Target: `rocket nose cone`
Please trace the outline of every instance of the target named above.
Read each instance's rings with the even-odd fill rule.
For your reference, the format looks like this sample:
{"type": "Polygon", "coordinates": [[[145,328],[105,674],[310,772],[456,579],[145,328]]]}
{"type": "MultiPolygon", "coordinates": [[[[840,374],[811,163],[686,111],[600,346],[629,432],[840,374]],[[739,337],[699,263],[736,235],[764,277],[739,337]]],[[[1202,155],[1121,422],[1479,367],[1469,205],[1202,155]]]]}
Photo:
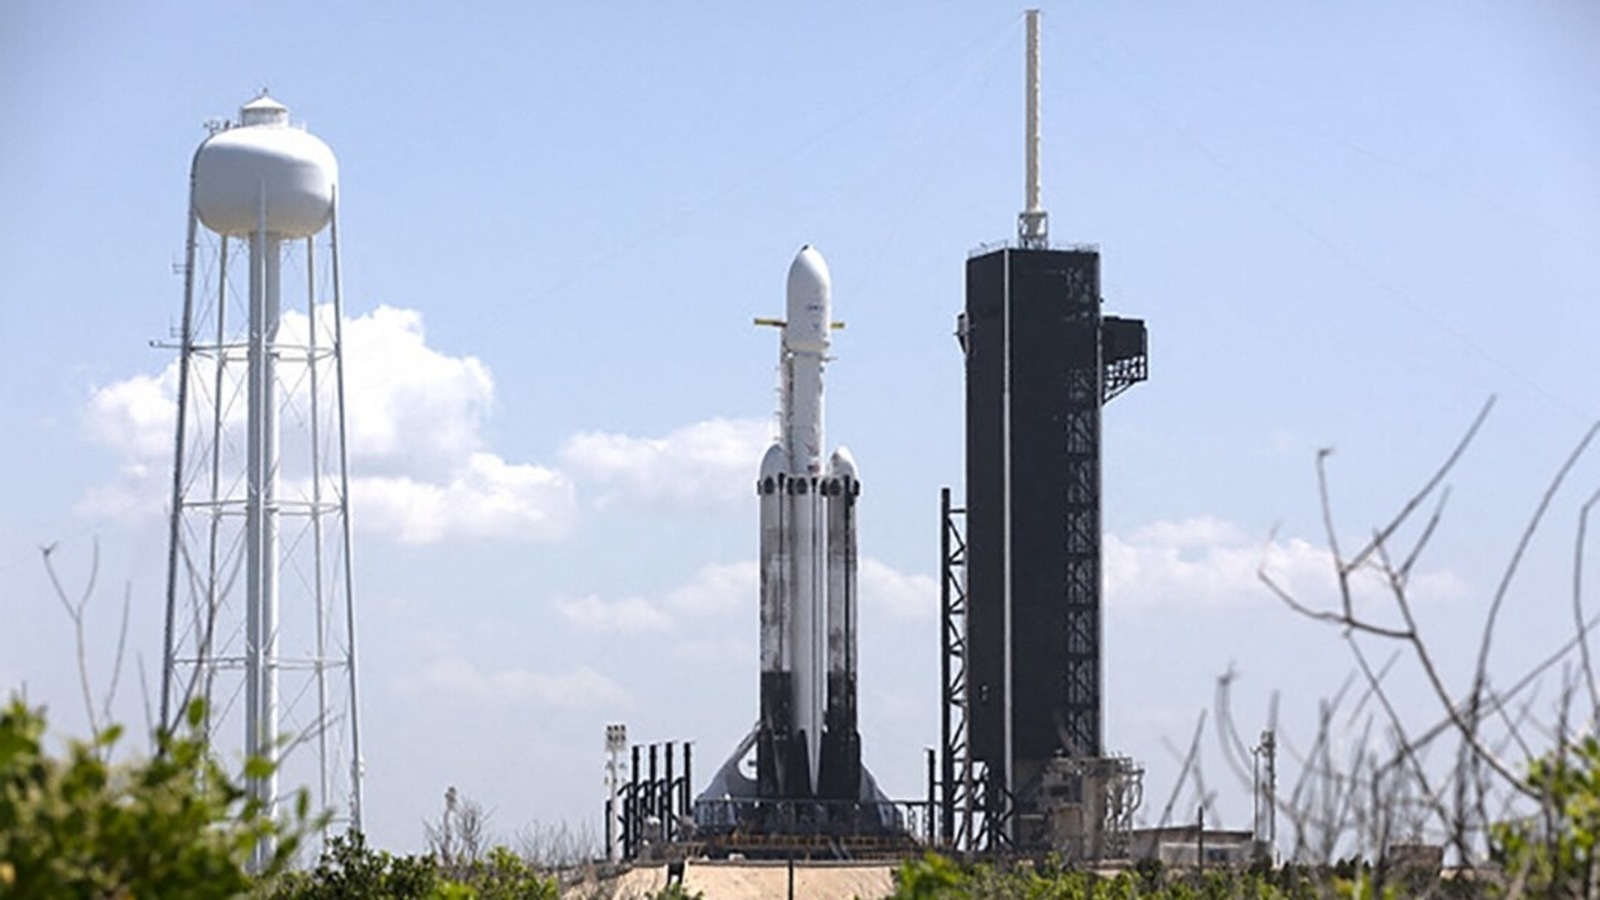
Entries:
{"type": "Polygon", "coordinates": [[[788,272],[786,314],[785,345],[792,350],[821,353],[826,351],[829,340],[828,332],[831,314],[831,277],[822,255],[813,247],[806,244],[796,256],[788,272]]]}
{"type": "Polygon", "coordinates": [[[835,450],[830,459],[829,474],[835,477],[848,477],[854,480],[859,480],[857,466],[852,454],[847,447],[841,445],[835,450]]]}
{"type": "Polygon", "coordinates": [[[797,293],[809,295],[831,293],[831,276],[825,260],[818,250],[808,244],[803,246],[794,259],[788,272],[787,291],[792,299],[797,293]]]}
{"type": "Polygon", "coordinates": [[[781,442],[772,444],[763,457],[759,468],[759,477],[763,479],[787,473],[790,466],[788,456],[781,442]]]}

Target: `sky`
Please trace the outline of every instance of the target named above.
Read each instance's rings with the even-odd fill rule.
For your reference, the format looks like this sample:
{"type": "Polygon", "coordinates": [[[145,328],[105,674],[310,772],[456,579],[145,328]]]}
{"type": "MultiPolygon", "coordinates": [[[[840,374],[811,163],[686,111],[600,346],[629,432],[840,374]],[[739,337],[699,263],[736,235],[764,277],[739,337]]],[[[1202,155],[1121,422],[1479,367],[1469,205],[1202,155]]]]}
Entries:
{"type": "MultiPolygon", "coordinates": [[[[809,242],[829,260],[838,332],[828,373],[828,441],[849,444],[862,471],[861,723],[866,762],[893,797],[922,797],[924,748],[938,744],[938,491],[963,479],[962,359],[952,335],[969,252],[1012,237],[1022,198],[1022,11],[991,3],[651,4],[91,4],[20,0],[0,13],[0,605],[0,687],[47,706],[63,735],[86,730],[72,627],[50,585],[41,547],[74,592],[97,575],[86,621],[92,690],[110,687],[122,598],[131,614],[114,715],[137,726],[159,673],[172,415],[169,341],[180,315],[188,163],[209,118],[227,118],[265,86],[338,155],[368,830],[376,845],[417,850],[448,786],[482,802],[501,836],[554,823],[598,831],[605,723],[626,722],[635,741],[693,740],[701,783],[756,718],[755,468],[773,432],[775,333],[750,320],[781,313],[787,264],[809,242]]],[[[1340,546],[1355,547],[1423,485],[1491,396],[1493,413],[1448,479],[1449,502],[1410,587],[1448,684],[1464,688],[1489,603],[1547,486],[1600,413],[1600,54],[1600,7],[1580,1],[1416,3],[1043,4],[1043,194],[1055,242],[1099,245],[1106,311],[1148,321],[1151,378],[1107,406],[1104,441],[1106,744],[1146,768],[1145,822],[1159,821],[1195,721],[1231,673],[1231,712],[1248,739],[1267,724],[1276,695],[1286,745],[1308,744],[1318,701],[1335,693],[1354,665],[1338,630],[1297,617],[1260,584],[1258,567],[1314,606],[1336,597],[1315,467],[1323,447],[1340,546]]],[[[1509,589],[1490,658],[1495,681],[1507,684],[1569,635],[1579,507],[1600,485],[1594,454],[1581,457],[1555,495],[1509,589]]],[[[1248,828],[1251,799],[1209,737],[1201,753],[1221,821],[1248,828]]],[[[1393,691],[1407,722],[1431,723],[1440,706],[1403,661],[1393,691]]],[[[1392,621],[1393,607],[1367,591],[1359,609],[1392,621]]]]}

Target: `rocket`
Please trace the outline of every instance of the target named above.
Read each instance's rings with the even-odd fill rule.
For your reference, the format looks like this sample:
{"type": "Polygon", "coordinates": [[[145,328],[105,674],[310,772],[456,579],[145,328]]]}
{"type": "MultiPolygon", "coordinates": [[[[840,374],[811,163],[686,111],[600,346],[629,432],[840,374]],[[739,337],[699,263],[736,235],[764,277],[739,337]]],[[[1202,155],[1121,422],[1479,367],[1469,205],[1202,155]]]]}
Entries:
{"type": "Polygon", "coordinates": [[[831,329],[831,275],[821,254],[807,244],[799,252],[788,270],[785,320],[756,320],[782,329],[779,348],[780,400],[778,437],[762,458],[758,476],[760,597],[760,715],[756,729],[757,795],[763,798],[858,800],[864,787],[856,709],[857,651],[857,555],[856,506],[861,488],[854,460],[843,446],[825,458],[823,380],[831,329]]]}

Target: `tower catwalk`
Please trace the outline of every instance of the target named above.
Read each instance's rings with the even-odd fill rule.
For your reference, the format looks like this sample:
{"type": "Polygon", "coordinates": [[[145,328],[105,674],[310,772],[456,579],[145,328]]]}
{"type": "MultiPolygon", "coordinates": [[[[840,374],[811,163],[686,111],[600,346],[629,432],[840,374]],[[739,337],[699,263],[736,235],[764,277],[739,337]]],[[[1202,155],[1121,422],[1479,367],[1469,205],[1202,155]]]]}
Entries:
{"type": "MultiPolygon", "coordinates": [[[[337,216],[337,163],[325,143],[289,122],[288,110],[263,93],[201,143],[192,162],[171,509],[161,703],[162,727],[179,728],[192,701],[205,701],[204,734],[225,760],[257,757],[275,763],[271,773],[247,776],[246,789],[274,815],[283,797],[301,788],[342,827],[361,827],[361,782],[346,453],[337,216]]],[[[264,861],[274,848],[261,845],[255,863],[264,861]]]]}

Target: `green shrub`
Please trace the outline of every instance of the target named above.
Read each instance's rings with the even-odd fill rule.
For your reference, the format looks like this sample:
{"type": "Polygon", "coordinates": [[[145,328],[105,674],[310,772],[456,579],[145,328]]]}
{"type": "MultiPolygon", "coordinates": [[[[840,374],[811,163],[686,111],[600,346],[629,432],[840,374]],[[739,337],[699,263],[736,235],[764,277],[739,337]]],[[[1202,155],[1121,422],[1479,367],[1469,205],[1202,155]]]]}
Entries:
{"type": "Polygon", "coordinates": [[[268,886],[266,896],[272,900],[424,900],[436,897],[443,884],[432,856],[398,856],[369,848],[358,831],[328,840],[314,870],[287,873],[268,886]]]}
{"type": "Polygon", "coordinates": [[[331,838],[313,870],[283,874],[265,890],[266,900],[557,900],[559,893],[555,880],[544,876],[515,853],[503,847],[494,847],[484,858],[456,865],[448,876],[432,854],[400,856],[368,847],[359,831],[331,838]]]}
{"type": "Polygon", "coordinates": [[[1592,897],[1600,886],[1600,855],[1596,851],[1600,836],[1600,741],[1591,735],[1566,750],[1556,750],[1530,763],[1526,783],[1542,800],[1540,813],[1532,818],[1498,823],[1492,827],[1492,855],[1502,868],[1513,892],[1528,896],[1551,897],[1592,897]]]}
{"type": "Polygon", "coordinates": [[[259,841],[276,838],[276,849],[263,874],[270,877],[283,870],[295,854],[307,826],[306,798],[301,796],[291,823],[278,823],[211,759],[198,735],[205,709],[197,702],[186,710],[190,737],[159,735],[154,757],[125,763],[109,763],[122,729],[112,726],[91,742],[71,741],[59,758],[44,751],[46,720],[43,713],[13,698],[0,713],[0,897],[235,897],[249,890],[253,881],[245,866],[259,841]]]}

